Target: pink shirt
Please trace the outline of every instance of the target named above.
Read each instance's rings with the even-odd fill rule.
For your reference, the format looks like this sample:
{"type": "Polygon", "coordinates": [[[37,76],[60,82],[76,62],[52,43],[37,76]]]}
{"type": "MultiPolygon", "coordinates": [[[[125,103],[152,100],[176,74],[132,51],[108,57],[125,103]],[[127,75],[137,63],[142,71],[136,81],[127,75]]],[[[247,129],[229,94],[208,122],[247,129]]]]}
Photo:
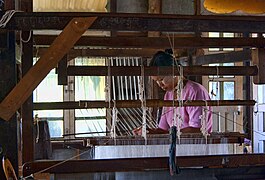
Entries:
{"type": "MultiPolygon", "coordinates": [[[[181,129],[189,127],[198,128],[202,127],[201,126],[201,120],[199,116],[202,115],[203,106],[188,106],[184,107],[180,107],[180,114],[183,120],[183,125],[182,123],[181,129]]],[[[210,100],[210,97],[207,91],[201,84],[191,81],[188,80],[182,91],[182,99],[185,100],[210,100]]],[[[173,124],[173,107],[163,107],[163,108],[160,121],[158,127],[165,130],[169,130],[169,129],[173,124]]],[[[210,133],[212,130],[212,118],[211,107],[208,107],[207,116],[208,117],[206,121],[207,127],[207,131],[210,133]]],[[[173,91],[167,91],[164,96],[164,100],[172,100],[173,98],[173,91]]],[[[179,111],[176,108],[177,112],[179,111]]]]}

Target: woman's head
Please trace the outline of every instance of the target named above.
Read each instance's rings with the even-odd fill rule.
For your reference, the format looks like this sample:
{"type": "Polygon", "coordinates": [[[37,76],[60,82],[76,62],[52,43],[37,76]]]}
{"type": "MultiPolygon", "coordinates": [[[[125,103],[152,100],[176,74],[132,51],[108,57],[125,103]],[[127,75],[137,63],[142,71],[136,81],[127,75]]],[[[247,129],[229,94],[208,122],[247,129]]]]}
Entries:
{"type": "Polygon", "coordinates": [[[149,64],[149,66],[169,66],[176,65],[173,57],[171,53],[170,54],[168,50],[167,52],[162,51],[158,51],[152,58],[149,64]]]}
{"type": "MultiPolygon", "coordinates": [[[[152,66],[171,66],[176,65],[173,57],[170,53],[161,51],[158,51],[153,57],[150,62],[149,65],[152,66]]],[[[177,78],[176,78],[172,76],[151,76],[152,79],[157,82],[158,86],[162,88],[163,90],[168,91],[173,90],[177,83],[177,78]]]]}

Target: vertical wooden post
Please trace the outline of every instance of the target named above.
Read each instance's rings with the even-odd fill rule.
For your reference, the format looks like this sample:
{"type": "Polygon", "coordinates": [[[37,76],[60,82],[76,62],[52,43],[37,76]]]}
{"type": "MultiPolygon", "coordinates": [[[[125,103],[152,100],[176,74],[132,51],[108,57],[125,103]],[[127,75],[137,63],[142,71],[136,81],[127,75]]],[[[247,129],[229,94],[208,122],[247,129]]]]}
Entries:
{"type": "MultiPolygon", "coordinates": [[[[148,13],[153,14],[160,14],[161,12],[161,0],[149,0],[149,6],[148,13]]],[[[160,32],[149,31],[148,33],[148,37],[158,37],[160,36],[160,32]]]]}
{"type": "MultiPolygon", "coordinates": [[[[0,101],[4,99],[4,98],[12,89],[16,84],[16,71],[15,48],[15,33],[11,31],[6,33],[7,37],[6,41],[8,46],[0,51],[0,101]]],[[[8,122],[0,118],[0,160],[2,160],[2,157],[5,156],[9,159],[13,166],[17,175],[18,173],[18,154],[17,139],[18,125],[16,115],[13,115],[8,122]]],[[[0,169],[0,179],[6,179],[3,170],[1,162],[0,169]]],[[[1,32],[0,36],[2,36],[1,32]]]]}
{"type": "Polygon", "coordinates": [[[259,48],[252,50],[252,59],[253,65],[257,65],[258,69],[258,75],[253,77],[253,80],[254,84],[265,84],[265,75],[264,71],[265,67],[265,49],[263,48],[259,48]]]}
{"type": "MultiPolygon", "coordinates": [[[[149,0],[149,4],[148,13],[153,14],[160,14],[162,10],[162,1],[160,0],[149,0]]],[[[149,98],[154,98],[163,99],[164,93],[157,85],[157,83],[151,83],[152,85],[150,89],[148,89],[152,91],[150,92],[152,93],[148,92],[149,95],[150,93],[152,97],[146,97],[149,98]]],[[[154,108],[152,113],[153,115],[157,120],[157,122],[159,122],[162,110],[162,107],[158,108],[154,108]]],[[[161,32],[155,31],[148,31],[148,37],[159,37],[161,34],[161,32]]]]}
{"type": "Polygon", "coordinates": [[[68,82],[67,71],[67,56],[66,54],[58,64],[57,72],[58,74],[58,85],[66,85],[68,84],[67,80],[68,82]]]}
{"type": "MultiPolygon", "coordinates": [[[[21,153],[21,160],[20,165],[22,165],[27,162],[33,161],[34,159],[34,149],[33,128],[33,95],[31,94],[28,98],[22,105],[21,109],[22,129],[21,135],[22,139],[21,148],[22,152],[21,153]]],[[[21,36],[24,42],[20,43],[22,44],[22,54],[21,58],[22,70],[22,76],[23,78],[33,65],[33,38],[32,31],[23,31],[21,32],[21,36]]],[[[20,6],[21,6],[21,10],[25,12],[32,12],[33,10],[33,0],[22,0],[20,6]]]]}

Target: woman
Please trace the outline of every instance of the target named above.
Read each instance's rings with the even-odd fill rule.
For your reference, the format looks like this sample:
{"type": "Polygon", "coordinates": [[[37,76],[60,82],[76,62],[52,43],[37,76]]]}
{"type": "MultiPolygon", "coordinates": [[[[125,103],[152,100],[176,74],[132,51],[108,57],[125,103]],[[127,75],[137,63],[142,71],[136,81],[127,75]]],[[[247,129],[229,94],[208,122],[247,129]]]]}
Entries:
{"type": "MultiPolygon", "coordinates": [[[[202,112],[203,112],[203,107],[199,106],[186,106],[184,107],[180,107],[180,117],[182,118],[183,122],[181,126],[181,132],[186,133],[200,133],[202,112]]],[[[183,87],[182,91],[181,98],[185,103],[185,100],[211,100],[207,90],[200,84],[187,79],[183,77],[183,87]]],[[[175,87],[177,86],[178,82],[178,76],[153,76],[151,77],[158,85],[161,88],[166,92],[164,96],[164,100],[171,100],[176,99],[177,95],[175,87]]],[[[157,129],[148,129],[148,133],[152,134],[163,133],[168,133],[171,126],[173,126],[173,118],[174,120],[173,113],[174,115],[173,107],[163,107],[161,118],[157,129]]],[[[169,53],[161,51],[158,51],[153,57],[150,62],[150,66],[171,66],[176,65],[173,56],[169,53]]],[[[207,112],[206,127],[206,131],[211,134],[212,128],[212,116],[211,109],[209,106],[207,112]]],[[[141,135],[141,128],[138,128],[133,131],[136,135],[141,135]]]]}

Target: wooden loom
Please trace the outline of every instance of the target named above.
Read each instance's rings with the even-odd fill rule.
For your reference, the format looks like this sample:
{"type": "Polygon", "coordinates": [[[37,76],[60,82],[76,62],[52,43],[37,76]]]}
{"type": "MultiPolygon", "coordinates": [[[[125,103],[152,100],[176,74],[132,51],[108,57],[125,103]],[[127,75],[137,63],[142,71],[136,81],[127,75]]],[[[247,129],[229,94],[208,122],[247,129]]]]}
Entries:
{"type": "MultiPolygon", "coordinates": [[[[122,169],[125,171],[143,171],[147,169],[167,169],[167,158],[139,158],[135,159],[107,160],[101,160],[97,161],[92,160],[80,161],[68,161],[60,166],[47,170],[47,172],[65,173],[66,172],[86,172],[115,171],[119,171],[122,169]],[[130,163],[137,164],[141,164],[137,167],[130,167],[130,163]],[[84,167],[90,162],[91,167],[84,167]],[[74,164],[80,169],[72,168],[74,164]],[[102,164],[106,164],[106,168],[102,168],[102,164]]],[[[223,156],[217,156],[189,157],[181,157],[177,158],[179,161],[179,165],[183,167],[201,166],[208,167],[218,166],[233,167],[237,167],[240,165],[250,165],[265,164],[263,156],[249,155],[244,156],[238,155],[227,155],[223,156]],[[229,162],[222,163],[223,159],[225,159],[228,158],[229,162]],[[207,159],[207,163],[201,160],[203,159],[207,159]]],[[[24,168],[24,174],[27,175],[37,171],[61,162],[56,161],[50,162],[40,162],[25,163],[24,168]]],[[[78,105],[72,102],[70,102],[62,107],[62,104],[51,103],[48,105],[56,105],[55,109],[58,108],[66,109],[70,106],[72,108],[71,104],[78,105]]],[[[19,21],[13,21],[13,27],[19,27],[25,29],[30,28],[19,23],[19,21]]],[[[239,140],[237,136],[235,136],[235,140],[231,138],[231,142],[235,142],[237,138],[237,143],[242,142],[242,137],[244,136],[239,135],[239,140]]],[[[4,119],[8,120],[14,110],[7,115],[3,115],[4,119]]],[[[203,39],[199,39],[199,43],[205,40],[203,39]]],[[[196,45],[198,46],[202,46],[202,42],[196,45]]],[[[246,40],[242,44],[249,42],[250,41],[246,40]]],[[[245,75],[245,70],[240,71],[245,75]]],[[[36,84],[30,87],[32,90],[36,84]]],[[[93,106],[94,104],[89,102],[89,105],[93,106]]],[[[96,27],[101,25],[99,22],[96,27]]],[[[240,67],[239,69],[244,69],[244,67],[240,67]]],[[[123,15],[126,19],[127,15],[123,15]]],[[[22,100],[19,105],[24,102],[22,100]]],[[[5,107],[2,101],[3,105],[0,107],[5,107]]],[[[62,26],[61,23],[57,25],[62,26]]],[[[263,41],[259,44],[262,45],[263,41]]],[[[15,17],[19,19],[19,16],[15,17]]],[[[69,73],[71,70],[69,67],[69,73]]],[[[27,99],[24,96],[23,99],[27,99]]],[[[160,105],[164,105],[162,102],[160,105]]],[[[103,104],[104,107],[107,104],[103,104]]],[[[100,16],[105,17],[101,14],[100,16]]],[[[253,45],[257,42],[255,41],[253,45]]],[[[38,108],[42,109],[40,106],[38,108]]],[[[82,106],[85,108],[85,105],[82,106]]],[[[113,18],[117,18],[116,16],[113,18]]],[[[80,104],[78,107],[80,108],[80,104]]],[[[124,104],[120,105],[123,106],[124,104]]],[[[186,19],[186,17],[183,18],[186,19]]],[[[35,105],[38,106],[38,104],[35,105]]]]}

